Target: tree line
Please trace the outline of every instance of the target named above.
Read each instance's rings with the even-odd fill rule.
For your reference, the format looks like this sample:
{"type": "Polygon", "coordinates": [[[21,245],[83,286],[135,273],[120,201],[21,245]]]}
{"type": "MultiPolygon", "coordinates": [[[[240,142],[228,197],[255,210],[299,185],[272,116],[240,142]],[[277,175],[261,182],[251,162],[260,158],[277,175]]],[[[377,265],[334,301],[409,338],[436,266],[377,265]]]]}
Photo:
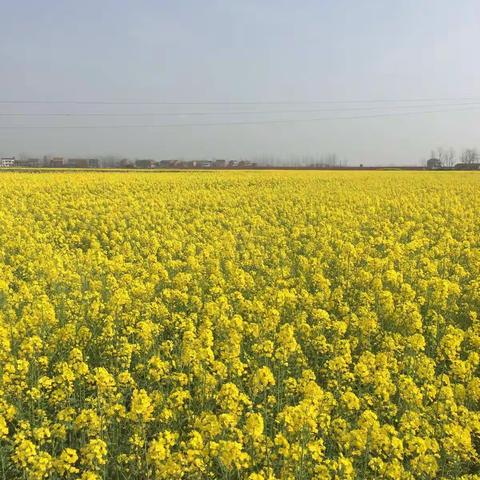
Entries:
{"type": "Polygon", "coordinates": [[[450,148],[439,147],[431,150],[431,158],[435,158],[439,160],[444,167],[452,167],[458,163],[471,164],[475,163],[480,162],[480,155],[477,148],[467,148],[458,153],[458,156],[454,148],[450,147],[450,148]]]}

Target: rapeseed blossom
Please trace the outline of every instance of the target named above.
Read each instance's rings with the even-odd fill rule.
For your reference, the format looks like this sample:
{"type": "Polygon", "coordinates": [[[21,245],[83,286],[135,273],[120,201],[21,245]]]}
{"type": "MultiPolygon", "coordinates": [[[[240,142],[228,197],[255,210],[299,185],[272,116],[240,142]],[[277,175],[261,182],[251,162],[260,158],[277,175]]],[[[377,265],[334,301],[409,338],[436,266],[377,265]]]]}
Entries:
{"type": "Polygon", "coordinates": [[[3,478],[32,480],[55,479],[103,480],[112,478],[147,479],[351,480],[355,479],[424,480],[480,479],[480,174],[465,172],[234,172],[201,173],[81,172],[0,173],[0,464],[3,478]]]}

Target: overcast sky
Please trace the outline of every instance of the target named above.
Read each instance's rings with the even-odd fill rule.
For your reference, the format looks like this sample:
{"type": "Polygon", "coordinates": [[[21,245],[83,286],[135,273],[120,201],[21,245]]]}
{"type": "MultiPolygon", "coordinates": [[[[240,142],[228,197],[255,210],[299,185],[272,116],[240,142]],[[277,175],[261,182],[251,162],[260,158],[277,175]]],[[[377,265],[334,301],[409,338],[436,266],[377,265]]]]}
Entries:
{"type": "Polygon", "coordinates": [[[0,154],[117,155],[142,158],[208,157],[301,156],[333,152],[353,164],[414,164],[427,155],[432,147],[440,146],[462,148],[480,145],[480,102],[480,72],[477,49],[480,44],[480,0],[230,0],[134,0],[57,0],[0,0],[1,35],[0,48],[0,101],[47,101],[146,102],[140,105],[98,104],[44,104],[0,103],[0,154]],[[292,102],[284,104],[188,105],[155,105],[150,102],[292,102]],[[307,102],[432,99],[428,102],[396,103],[311,103],[307,102]],[[409,111],[448,110],[452,111],[396,116],[409,111]],[[55,125],[72,127],[114,126],[118,128],[42,128],[55,125]],[[45,113],[89,114],[81,116],[38,116],[45,113]],[[190,125],[182,127],[150,127],[182,123],[190,125]],[[287,120],[291,123],[256,123],[276,121],[287,120]],[[43,127],[12,129],[5,126],[43,127]],[[164,115],[184,112],[198,115],[164,115]],[[116,113],[112,117],[91,114],[116,113]],[[200,123],[214,123],[209,126],[196,126],[200,123]],[[370,117],[337,119],[333,117],[370,117]]]}

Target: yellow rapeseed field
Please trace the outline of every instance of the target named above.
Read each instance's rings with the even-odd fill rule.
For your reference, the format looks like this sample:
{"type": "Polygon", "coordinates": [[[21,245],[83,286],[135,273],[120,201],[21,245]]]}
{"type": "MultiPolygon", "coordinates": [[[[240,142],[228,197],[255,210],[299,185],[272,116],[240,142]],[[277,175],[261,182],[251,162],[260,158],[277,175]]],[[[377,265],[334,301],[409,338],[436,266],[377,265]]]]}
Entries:
{"type": "Polygon", "coordinates": [[[363,172],[184,172],[180,173],[98,172],[0,173],[0,479],[152,479],[304,480],[311,479],[480,479],[480,174],[437,172],[363,172]]]}

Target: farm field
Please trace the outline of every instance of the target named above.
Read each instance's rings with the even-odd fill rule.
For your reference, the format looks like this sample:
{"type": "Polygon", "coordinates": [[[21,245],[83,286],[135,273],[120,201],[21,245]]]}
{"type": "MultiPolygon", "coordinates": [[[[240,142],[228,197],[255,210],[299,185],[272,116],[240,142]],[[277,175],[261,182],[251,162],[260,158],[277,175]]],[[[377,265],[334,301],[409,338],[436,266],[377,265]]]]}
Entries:
{"type": "Polygon", "coordinates": [[[0,479],[192,479],[303,480],[318,479],[480,479],[480,174],[465,172],[218,172],[167,173],[117,172],[0,173],[0,479]]]}

